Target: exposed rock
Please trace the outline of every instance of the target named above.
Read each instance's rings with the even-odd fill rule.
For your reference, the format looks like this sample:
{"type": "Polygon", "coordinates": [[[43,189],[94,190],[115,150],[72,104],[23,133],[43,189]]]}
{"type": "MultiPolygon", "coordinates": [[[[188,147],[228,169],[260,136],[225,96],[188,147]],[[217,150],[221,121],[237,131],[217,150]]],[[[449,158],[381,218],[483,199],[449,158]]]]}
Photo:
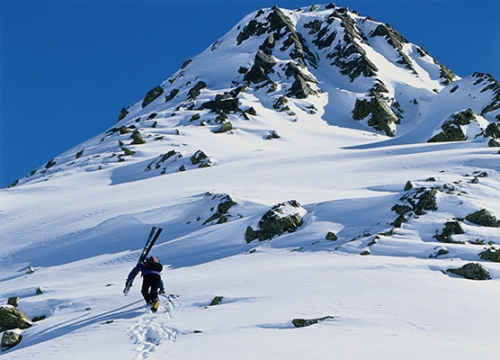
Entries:
{"type": "Polygon", "coordinates": [[[201,81],[198,82],[198,83],[191,88],[188,92],[188,99],[195,99],[201,92],[201,90],[207,87],[207,84],[205,82],[201,81]]]}
{"type": "Polygon", "coordinates": [[[492,214],[487,210],[486,209],[482,209],[466,216],[465,219],[472,223],[482,226],[489,227],[500,227],[500,220],[499,220],[492,214]]]}
{"type": "Polygon", "coordinates": [[[209,306],[213,306],[218,305],[222,302],[223,298],[223,296],[215,296],[209,305],[209,306]]]}
{"type": "Polygon", "coordinates": [[[463,126],[471,124],[471,122],[476,120],[477,114],[470,108],[463,111],[454,113],[449,119],[445,121],[441,127],[443,131],[432,137],[428,142],[436,142],[459,141],[463,141],[467,140],[467,136],[462,127],[463,126]]]}
{"type": "Polygon", "coordinates": [[[204,151],[198,150],[191,156],[190,160],[193,165],[199,165],[199,167],[206,167],[211,165],[211,164],[209,157],[203,152],[204,151]]]}
{"type": "Polygon", "coordinates": [[[248,243],[258,238],[261,241],[272,239],[274,236],[278,236],[286,232],[295,232],[303,223],[301,214],[305,214],[307,212],[295,199],[287,202],[276,205],[262,216],[258,223],[258,229],[254,230],[249,226],[246,231],[245,238],[246,242],[248,243]]]}
{"type": "Polygon", "coordinates": [[[355,120],[361,120],[366,119],[369,115],[368,121],[368,125],[375,128],[376,130],[384,132],[388,136],[395,136],[395,131],[394,124],[398,123],[399,118],[381,95],[375,92],[373,92],[370,100],[366,99],[356,99],[355,107],[352,112],[353,118],[355,120]]]}
{"type": "Polygon", "coordinates": [[[181,153],[174,150],[171,150],[165,154],[162,154],[145,168],[145,171],[150,171],[154,169],[160,169],[167,160],[175,156],[176,159],[181,158],[182,154],[181,153]]]}
{"type": "Polygon", "coordinates": [[[494,262],[500,262],[500,252],[496,249],[492,247],[483,252],[482,251],[479,255],[481,259],[494,262]]]}
{"type": "Polygon", "coordinates": [[[161,86],[156,86],[156,87],[147,92],[143,101],[141,105],[142,107],[143,108],[147,106],[165,92],[161,86]]]}
{"type": "Polygon", "coordinates": [[[214,130],[213,132],[216,133],[224,133],[233,130],[233,127],[231,122],[227,121],[223,123],[219,128],[214,130]]]}
{"type": "Polygon", "coordinates": [[[336,241],[338,238],[336,234],[332,232],[328,232],[325,238],[326,239],[332,241],[336,241]]]}
{"type": "Polygon", "coordinates": [[[446,271],[463,277],[467,279],[476,280],[487,280],[492,278],[488,270],[478,263],[469,263],[458,269],[453,269],[451,268],[446,270],[446,271]]]}
{"type": "Polygon", "coordinates": [[[22,335],[16,332],[12,331],[5,331],[2,336],[1,347],[2,347],[2,351],[5,351],[17,345],[21,342],[22,338],[22,335]]]}
{"type": "Polygon", "coordinates": [[[128,114],[129,113],[127,109],[123,108],[120,111],[117,122],[125,118],[128,114]]]}
{"type": "Polygon", "coordinates": [[[206,102],[201,105],[202,109],[209,109],[214,112],[219,113],[225,113],[227,114],[235,111],[239,109],[239,102],[238,98],[231,98],[229,94],[219,95],[219,94],[215,96],[215,100],[206,102]]]}
{"type": "Polygon", "coordinates": [[[388,24],[380,24],[370,35],[371,37],[380,36],[384,36],[387,41],[398,53],[401,59],[396,62],[399,64],[403,64],[407,69],[411,70],[415,70],[410,60],[407,55],[402,52],[403,46],[404,44],[408,44],[408,41],[398,32],[388,24]]]}
{"type": "Polygon", "coordinates": [[[404,191],[407,191],[413,188],[414,186],[414,185],[411,181],[407,181],[406,185],[405,183],[404,191]]]}
{"type": "Polygon", "coordinates": [[[136,145],[145,144],[146,142],[142,137],[138,129],[137,129],[132,133],[131,137],[133,140],[131,144],[132,145],[136,145]]]}
{"type": "Polygon", "coordinates": [[[325,316],[325,317],[313,319],[308,319],[296,318],[292,320],[293,325],[297,328],[310,326],[324,321],[328,319],[332,319],[335,317],[331,316],[325,316]]]}
{"type": "Polygon", "coordinates": [[[500,139],[500,123],[490,123],[485,130],[484,135],[484,137],[492,137],[496,139],[500,139]]]}
{"type": "Polygon", "coordinates": [[[8,299],[7,304],[12,306],[17,307],[19,303],[20,299],[20,298],[16,296],[17,297],[12,297],[8,299]]]}
{"type": "Polygon", "coordinates": [[[274,130],[266,137],[266,140],[276,139],[280,139],[281,138],[278,133],[274,130]]]}
{"type": "Polygon", "coordinates": [[[167,102],[171,100],[179,93],[179,89],[174,89],[165,97],[165,101],[167,102]]]}
{"type": "Polygon", "coordinates": [[[443,256],[449,254],[449,252],[447,249],[440,246],[437,246],[433,254],[429,255],[429,258],[438,258],[439,256],[443,256]]]}
{"type": "Polygon", "coordinates": [[[19,328],[20,329],[24,329],[28,328],[32,326],[32,322],[30,318],[24,313],[20,310],[13,306],[9,305],[4,305],[0,307],[0,329],[7,330],[19,328]]]}
{"type": "Polygon", "coordinates": [[[412,189],[400,199],[405,201],[411,205],[413,211],[418,215],[422,215],[426,214],[426,210],[436,211],[438,209],[437,204],[437,195],[439,191],[437,188],[431,188],[421,187],[417,189],[412,189]]]}
{"type": "Polygon", "coordinates": [[[270,55],[268,55],[261,50],[259,50],[256,55],[254,60],[254,64],[250,70],[244,75],[244,80],[254,83],[259,83],[265,81],[270,81],[268,74],[276,63],[276,60],[270,55]]]}
{"type": "Polygon", "coordinates": [[[202,224],[204,225],[213,221],[218,220],[218,224],[222,223],[227,221],[227,217],[228,215],[229,209],[237,204],[229,195],[225,195],[221,200],[217,207],[217,211],[208,219],[202,224]]]}
{"type": "Polygon", "coordinates": [[[349,76],[351,82],[361,75],[367,77],[375,76],[378,69],[368,58],[365,51],[357,42],[359,41],[363,42],[364,40],[358,28],[354,19],[347,14],[343,14],[339,11],[335,11],[332,17],[341,21],[341,25],[344,29],[344,33],[343,42],[339,41],[332,52],[326,56],[333,60],[333,64],[340,68],[341,74],[349,76]]]}
{"type": "Polygon", "coordinates": [[[452,235],[455,234],[464,234],[464,232],[461,226],[459,221],[451,221],[445,223],[445,227],[442,232],[441,234],[436,233],[435,238],[439,241],[445,243],[465,243],[462,241],[463,242],[458,242],[453,239],[452,235]]]}

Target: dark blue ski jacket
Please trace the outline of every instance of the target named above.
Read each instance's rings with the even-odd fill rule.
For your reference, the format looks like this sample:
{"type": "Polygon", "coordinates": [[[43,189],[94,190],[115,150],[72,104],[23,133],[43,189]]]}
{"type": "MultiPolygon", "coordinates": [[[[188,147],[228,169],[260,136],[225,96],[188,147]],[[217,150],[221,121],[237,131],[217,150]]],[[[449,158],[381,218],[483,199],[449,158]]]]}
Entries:
{"type": "Polygon", "coordinates": [[[155,274],[160,276],[160,285],[159,289],[160,291],[164,290],[164,286],[163,281],[161,278],[161,273],[150,268],[145,264],[143,263],[138,263],[131,271],[128,276],[127,281],[132,282],[140,271],[143,274],[140,276],[144,276],[150,274],[155,274]]]}

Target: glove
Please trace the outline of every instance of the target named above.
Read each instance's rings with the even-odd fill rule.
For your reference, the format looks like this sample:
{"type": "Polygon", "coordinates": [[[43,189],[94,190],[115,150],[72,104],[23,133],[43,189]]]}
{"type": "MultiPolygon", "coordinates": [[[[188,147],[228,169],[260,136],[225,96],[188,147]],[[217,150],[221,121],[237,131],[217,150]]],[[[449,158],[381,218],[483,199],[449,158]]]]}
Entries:
{"type": "Polygon", "coordinates": [[[161,289],[159,292],[160,295],[165,295],[166,294],[164,289],[161,289]]]}
{"type": "Polygon", "coordinates": [[[129,291],[132,286],[132,282],[131,280],[127,280],[125,283],[125,287],[123,291],[123,292],[125,296],[127,295],[129,291]]]}

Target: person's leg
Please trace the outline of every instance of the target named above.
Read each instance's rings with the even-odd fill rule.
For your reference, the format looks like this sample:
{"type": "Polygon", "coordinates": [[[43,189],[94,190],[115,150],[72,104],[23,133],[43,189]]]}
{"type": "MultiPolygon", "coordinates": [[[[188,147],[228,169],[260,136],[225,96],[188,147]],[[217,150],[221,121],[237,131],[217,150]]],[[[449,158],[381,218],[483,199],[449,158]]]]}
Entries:
{"type": "Polygon", "coordinates": [[[150,289],[152,285],[152,280],[154,280],[154,278],[152,278],[152,275],[146,275],[143,277],[143,281],[141,291],[143,297],[147,304],[150,304],[154,298],[151,298],[150,293],[150,289]]]}
{"type": "Polygon", "coordinates": [[[149,300],[154,301],[158,299],[158,287],[159,289],[161,279],[160,275],[154,274],[150,275],[151,278],[150,281],[149,300]]]}
{"type": "Polygon", "coordinates": [[[149,295],[150,300],[151,299],[152,303],[151,310],[152,312],[156,312],[158,310],[160,303],[158,297],[158,289],[160,285],[161,278],[160,275],[151,275],[151,285],[149,295]]]}

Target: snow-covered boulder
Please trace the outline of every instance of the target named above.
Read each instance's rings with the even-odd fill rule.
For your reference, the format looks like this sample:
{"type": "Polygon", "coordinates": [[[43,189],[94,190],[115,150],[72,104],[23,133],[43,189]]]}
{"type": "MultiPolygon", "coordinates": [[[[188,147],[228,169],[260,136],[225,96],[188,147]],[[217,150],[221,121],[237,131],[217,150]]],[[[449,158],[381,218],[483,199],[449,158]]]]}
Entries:
{"type": "Polygon", "coordinates": [[[286,232],[294,232],[303,224],[302,217],[307,211],[295,200],[292,200],[287,202],[276,205],[262,216],[258,223],[258,229],[254,230],[251,226],[248,226],[245,235],[245,239],[248,243],[258,238],[261,241],[272,239],[274,236],[278,236],[286,232]]]}

